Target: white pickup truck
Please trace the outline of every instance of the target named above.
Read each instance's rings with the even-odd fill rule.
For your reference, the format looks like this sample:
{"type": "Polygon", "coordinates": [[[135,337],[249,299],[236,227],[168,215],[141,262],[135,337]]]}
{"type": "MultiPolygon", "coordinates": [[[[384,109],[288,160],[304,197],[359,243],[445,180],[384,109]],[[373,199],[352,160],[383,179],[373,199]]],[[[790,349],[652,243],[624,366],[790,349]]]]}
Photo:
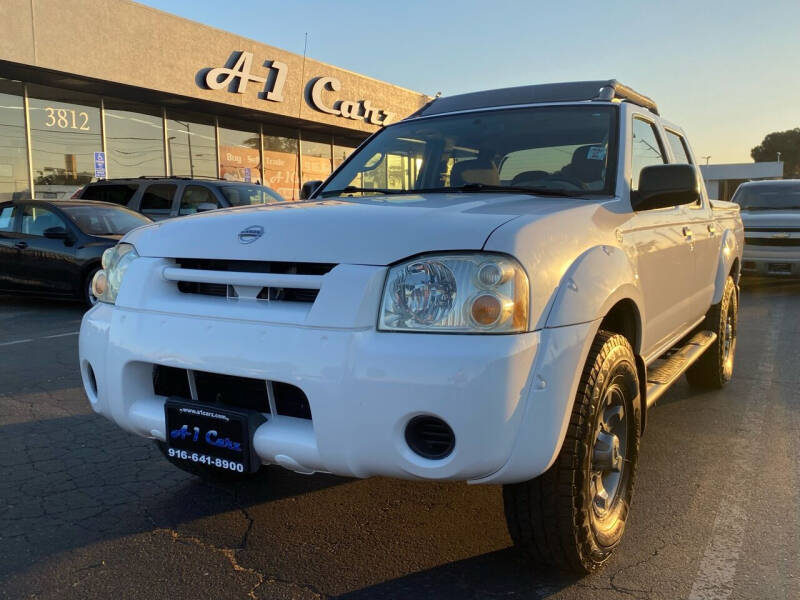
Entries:
{"type": "Polygon", "coordinates": [[[91,407],[131,433],[155,439],[171,462],[199,476],[244,477],[270,463],[301,473],[325,472],[354,477],[384,476],[503,485],[507,521],[513,540],[538,561],[585,573],[603,565],[620,541],[627,520],[647,410],[683,372],[694,385],[719,389],[731,378],[736,344],[738,290],[743,230],[737,205],[709,202],[682,129],[661,119],[652,101],[613,80],[530,86],[437,98],[410,117],[377,132],[325,181],[305,186],[311,197],[301,202],[229,209],[159,223],[134,230],[106,254],[93,286],[100,302],[83,317],[80,338],[80,368],[91,407]]]}

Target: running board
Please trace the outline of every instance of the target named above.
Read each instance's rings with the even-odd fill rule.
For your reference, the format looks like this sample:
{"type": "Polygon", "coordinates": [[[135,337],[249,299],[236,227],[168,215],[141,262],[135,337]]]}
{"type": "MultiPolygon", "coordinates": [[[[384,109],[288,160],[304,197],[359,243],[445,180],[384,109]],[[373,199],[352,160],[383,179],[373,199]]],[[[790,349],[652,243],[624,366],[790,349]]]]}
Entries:
{"type": "Polygon", "coordinates": [[[647,391],[646,396],[648,408],[652,406],[703,353],[717,338],[716,332],[708,331],[700,331],[694,335],[681,347],[666,358],[660,358],[653,362],[647,370],[647,391]]]}

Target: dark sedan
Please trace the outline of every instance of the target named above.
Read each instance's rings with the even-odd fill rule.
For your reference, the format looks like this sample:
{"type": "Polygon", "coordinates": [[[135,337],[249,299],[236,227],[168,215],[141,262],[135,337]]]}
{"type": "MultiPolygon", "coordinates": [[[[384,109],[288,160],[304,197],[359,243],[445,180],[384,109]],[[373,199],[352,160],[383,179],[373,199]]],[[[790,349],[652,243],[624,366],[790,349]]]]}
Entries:
{"type": "Polygon", "coordinates": [[[97,302],[91,290],[91,282],[95,272],[100,268],[101,256],[106,249],[115,245],[124,234],[135,228],[152,222],[149,218],[120,206],[103,202],[78,200],[58,201],[23,200],[0,203],[0,291],[25,294],[54,296],[79,299],[89,306],[97,302]]]}

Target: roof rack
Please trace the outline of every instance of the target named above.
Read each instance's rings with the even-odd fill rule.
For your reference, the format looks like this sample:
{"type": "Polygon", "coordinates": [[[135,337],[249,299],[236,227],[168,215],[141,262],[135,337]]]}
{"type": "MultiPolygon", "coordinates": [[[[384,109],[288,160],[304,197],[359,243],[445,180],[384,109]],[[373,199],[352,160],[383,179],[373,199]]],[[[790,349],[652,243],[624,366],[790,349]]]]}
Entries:
{"type": "Polygon", "coordinates": [[[488,90],[445,97],[434,98],[409,118],[501,106],[541,103],[587,101],[626,101],[648,109],[655,114],[660,114],[654,101],[615,80],[606,80],[541,84],[488,90]]]}

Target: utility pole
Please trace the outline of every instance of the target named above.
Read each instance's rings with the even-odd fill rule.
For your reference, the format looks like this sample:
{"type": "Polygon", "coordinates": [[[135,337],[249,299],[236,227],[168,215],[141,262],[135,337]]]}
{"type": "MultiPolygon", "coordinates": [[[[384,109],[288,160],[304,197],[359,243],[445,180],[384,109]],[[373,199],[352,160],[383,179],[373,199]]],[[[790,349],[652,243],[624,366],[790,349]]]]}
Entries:
{"type": "Polygon", "coordinates": [[[783,170],[781,164],[781,152],[777,152],[778,172],[778,177],[781,178],[783,177],[783,170]]]}
{"type": "Polygon", "coordinates": [[[707,155],[709,156],[702,156],[701,158],[705,159],[706,161],[706,166],[707,164],[708,166],[711,155],[707,155]]]}

